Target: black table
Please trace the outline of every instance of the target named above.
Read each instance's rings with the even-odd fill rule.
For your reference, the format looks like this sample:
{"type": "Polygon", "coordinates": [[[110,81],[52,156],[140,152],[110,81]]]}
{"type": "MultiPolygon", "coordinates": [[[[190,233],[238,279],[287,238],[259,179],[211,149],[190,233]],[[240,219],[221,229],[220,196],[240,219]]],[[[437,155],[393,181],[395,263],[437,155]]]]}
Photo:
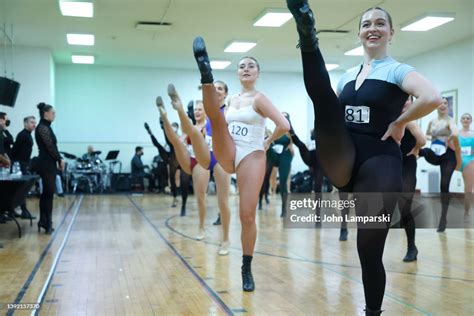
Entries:
{"type": "MultiPolygon", "coordinates": [[[[18,230],[20,239],[21,237],[21,228],[17,220],[13,215],[14,209],[22,203],[27,195],[30,189],[36,182],[40,177],[36,175],[26,175],[19,177],[9,177],[5,179],[4,178],[0,179],[0,216],[5,216],[6,215],[12,219],[16,223],[18,230]]],[[[31,221],[31,213],[30,215],[30,223],[31,221]]]]}

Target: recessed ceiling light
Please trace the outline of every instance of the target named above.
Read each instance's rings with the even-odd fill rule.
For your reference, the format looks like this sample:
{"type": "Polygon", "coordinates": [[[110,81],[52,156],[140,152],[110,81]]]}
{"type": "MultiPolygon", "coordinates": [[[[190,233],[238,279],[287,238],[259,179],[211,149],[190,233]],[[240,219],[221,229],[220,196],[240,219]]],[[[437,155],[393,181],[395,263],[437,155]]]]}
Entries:
{"type": "Polygon", "coordinates": [[[400,30],[405,31],[427,31],[437,27],[454,20],[454,16],[443,16],[441,15],[437,16],[429,15],[421,18],[416,21],[405,26],[400,30]]]}
{"type": "Polygon", "coordinates": [[[213,60],[209,62],[212,69],[224,69],[228,67],[231,63],[230,61],[213,60]]]}
{"type": "Polygon", "coordinates": [[[94,35],[86,34],[67,34],[67,38],[68,44],[73,45],[80,45],[93,46],[95,42],[95,38],[94,35]]]}
{"type": "Polygon", "coordinates": [[[364,55],[364,51],[362,46],[358,46],[360,47],[355,48],[344,53],[344,55],[351,56],[362,56],[364,55]]]}
{"type": "Polygon", "coordinates": [[[335,69],[339,67],[339,64],[325,64],[327,71],[330,71],[335,69]]]}
{"type": "Polygon", "coordinates": [[[94,56],[88,55],[72,55],[71,58],[72,58],[72,62],[78,64],[94,64],[95,60],[94,56]]]}
{"type": "Polygon", "coordinates": [[[266,27],[280,27],[292,18],[292,16],[290,12],[279,10],[274,10],[270,9],[264,11],[253,25],[253,26],[266,27]]]}
{"type": "Polygon", "coordinates": [[[224,52],[242,53],[248,51],[257,45],[256,44],[255,42],[247,42],[235,41],[233,42],[225,48],[224,52]]]}
{"type": "Polygon", "coordinates": [[[93,3],[89,2],[85,2],[71,1],[60,0],[59,4],[61,13],[63,16],[86,17],[93,17],[93,3]]]}

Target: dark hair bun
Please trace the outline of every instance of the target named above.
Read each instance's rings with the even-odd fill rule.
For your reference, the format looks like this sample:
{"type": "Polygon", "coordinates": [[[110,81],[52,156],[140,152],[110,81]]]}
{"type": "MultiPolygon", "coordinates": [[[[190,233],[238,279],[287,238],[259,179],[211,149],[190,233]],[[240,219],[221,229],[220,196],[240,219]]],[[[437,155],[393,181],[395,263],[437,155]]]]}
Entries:
{"type": "Polygon", "coordinates": [[[41,110],[47,105],[43,102],[42,102],[38,104],[37,107],[40,111],[41,110]]]}

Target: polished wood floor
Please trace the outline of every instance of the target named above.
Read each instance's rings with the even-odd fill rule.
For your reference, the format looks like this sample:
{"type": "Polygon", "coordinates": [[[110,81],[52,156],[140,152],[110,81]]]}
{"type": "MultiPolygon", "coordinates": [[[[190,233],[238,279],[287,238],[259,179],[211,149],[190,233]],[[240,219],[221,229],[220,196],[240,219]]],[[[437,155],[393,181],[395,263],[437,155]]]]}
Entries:
{"type": "MultiPolygon", "coordinates": [[[[51,236],[39,233],[25,221],[21,222],[25,236],[18,240],[14,224],[0,225],[0,241],[4,246],[0,251],[0,314],[7,313],[7,303],[32,303],[43,301],[39,315],[221,315],[225,314],[272,315],[362,315],[364,301],[360,267],[355,246],[355,230],[351,229],[347,243],[338,241],[339,230],[335,229],[284,229],[279,217],[280,199],[272,196],[271,203],[258,213],[258,237],[253,265],[256,288],[255,293],[244,293],[241,289],[240,267],[241,263],[240,228],[237,211],[237,198],[232,196],[231,248],[229,256],[218,256],[219,226],[211,226],[217,214],[217,202],[215,196],[209,196],[206,235],[205,241],[198,241],[193,238],[197,231],[197,212],[196,201],[192,196],[188,203],[188,217],[178,217],[179,208],[171,208],[171,197],[159,195],[132,196],[127,195],[69,196],[55,199],[54,222],[57,231],[51,236]]],[[[384,315],[474,315],[474,270],[473,247],[474,229],[449,229],[443,234],[436,233],[434,229],[421,229],[416,231],[416,242],[420,252],[416,263],[402,263],[406,248],[405,231],[394,229],[389,232],[384,258],[387,274],[387,286],[383,305],[384,315]]],[[[37,216],[39,202],[35,199],[28,199],[28,206],[37,216]]],[[[31,311],[15,310],[13,315],[30,315],[31,311]]]]}

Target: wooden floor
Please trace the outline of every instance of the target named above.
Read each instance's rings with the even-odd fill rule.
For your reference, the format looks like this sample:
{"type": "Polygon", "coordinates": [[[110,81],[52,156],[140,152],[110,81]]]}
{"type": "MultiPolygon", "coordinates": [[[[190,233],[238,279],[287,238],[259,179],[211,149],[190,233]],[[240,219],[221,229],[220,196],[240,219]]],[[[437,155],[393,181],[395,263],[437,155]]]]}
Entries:
{"type": "MultiPolygon", "coordinates": [[[[24,236],[18,240],[14,224],[0,225],[0,242],[5,245],[0,251],[0,314],[7,313],[7,303],[33,303],[43,300],[40,315],[221,315],[225,314],[272,315],[362,315],[364,300],[359,263],[355,246],[355,230],[351,229],[347,243],[338,241],[339,230],[335,229],[284,229],[277,212],[281,203],[278,197],[272,197],[270,204],[257,214],[258,237],[253,264],[256,292],[242,293],[240,270],[241,261],[240,232],[236,197],[231,198],[232,219],[231,224],[231,251],[227,257],[218,256],[219,226],[212,226],[217,210],[215,196],[209,196],[206,235],[204,242],[192,239],[197,232],[197,212],[196,201],[192,196],[188,203],[188,217],[178,217],[179,208],[170,208],[172,198],[160,195],[131,196],[125,195],[69,196],[55,199],[54,222],[57,231],[51,236],[37,233],[36,228],[22,221],[24,236]]],[[[384,315],[474,315],[474,270],[473,247],[474,229],[449,229],[443,234],[436,233],[434,229],[421,229],[416,231],[416,242],[420,252],[416,263],[402,263],[407,244],[404,231],[396,229],[390,231],[384,256],[387,273],[387,286],[383,305],[384,315]]],[[[35,199],[28,199],[28,207],[37,215],[39,202],[35,199]]],[[[30,315],[31,311],[15,309],[14,315],[30,315]]]]}

